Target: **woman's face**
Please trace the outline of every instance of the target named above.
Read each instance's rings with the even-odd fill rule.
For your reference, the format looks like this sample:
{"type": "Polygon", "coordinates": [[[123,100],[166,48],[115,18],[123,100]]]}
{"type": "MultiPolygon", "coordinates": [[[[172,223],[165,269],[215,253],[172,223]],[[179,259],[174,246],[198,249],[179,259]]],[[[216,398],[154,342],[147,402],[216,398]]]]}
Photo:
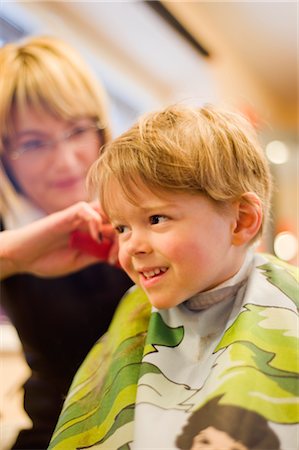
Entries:
{"type": "Polygon", "coordinates": [[[56,118],[46,112],[38,112],[28,106],[22,112],[17,111],[14,115],[15,134],[11,143],[11,150],[7,151],[5,160],[23,193],[36,205],[47,213],[51,213],[69,206],[78,201],[87,200],[87,194],[85,186],[85,177],[90,166],[96,159],[101,144],[99,134],[94,121],[89,118],[81,118],[73,122],[67,122],[56,118]]]}

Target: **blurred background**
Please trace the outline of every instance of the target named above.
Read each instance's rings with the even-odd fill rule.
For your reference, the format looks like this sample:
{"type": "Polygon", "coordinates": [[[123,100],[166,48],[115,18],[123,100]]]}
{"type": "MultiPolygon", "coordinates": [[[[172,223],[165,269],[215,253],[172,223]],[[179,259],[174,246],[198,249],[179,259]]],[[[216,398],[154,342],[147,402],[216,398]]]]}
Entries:
{"type": "Polygon", "coordinates": [[[111,117],[115,136],[131,125],[140,114],[154,108],[178,101],[200,104],[211,102],[234,108],[245,114],[257,128],[271,166],[276,187],[273,199],[273,210],[271,226],[262,247],[285,260],[293,263],[297,261],[298,239],[298,77],[298,1],[266,2],[161,1],[98,1],[94,2],[50,1],[13,1],[5,0],[0,3],[0,45],[28,34],[47,34],[62,37],[77,48],[91,65],[105,85],[111,100],[111,117]]]}
{"type": "MultiPolygon", "coordinates": [[[[298,265],[298,48],[298,1],[230,2],[198,1],[98,1],[94,2],[84,1],[17,1],[1,0],[0,5],[0,45],[27,35],[38,34],[53,35],[63,38],[79,50],[105,85],[111,100],[110,111],[115,137],[131,125],[140,114],[167,104],[177,102],[191,102],[195,104],[213,103],[239,110],[249,118],[256,128],[270,163],[275,185],[272,207],[272,220],[260,249],[274,253],[283,260],[298,265]]],[[[17,337],[12,329],[2,319],[1,334],[1,351],[0,386],[4,377],[7,382],[0,393],[0,410],[2,417],[2,438],[7,430],[13,434],[15,426],[30,424],[15,404],[19,404],[18,396],[13,397],[15,386],[14,377],[27,377],[27,367],[20,363],[7,375],[7,358],[12,356],[12,351],[19,351],[17,337]]]]}

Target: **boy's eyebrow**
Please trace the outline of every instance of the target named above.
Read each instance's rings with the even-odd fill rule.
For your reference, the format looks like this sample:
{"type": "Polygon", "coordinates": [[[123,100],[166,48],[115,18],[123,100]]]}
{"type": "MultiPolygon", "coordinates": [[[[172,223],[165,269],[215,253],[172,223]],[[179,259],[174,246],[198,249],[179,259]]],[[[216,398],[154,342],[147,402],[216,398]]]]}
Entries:
{"type": "MultiPolygon", "coordinates": [[[[158,212],[161,208],[165,209],[174,208],[177,210],[178,206],[173,203],[170,202],[166,203],[158,204],[154,204],[147,206],[145,206],[135,205],[144,213],[158,212]]],[[[120,210],[110,210],[109,212],[109,216],[110,220],[117,219],[118,221],[122,219],[122,214],[120,210]]]]}
{"type": "Polygon", "coordinates": [[[177,205],[173,204],[175,203],[167,202],[169,203],[154,204],[147,206],[140,206],[140,209],[144,210],[146,212],[153,211],[162,208],[177,208],[177,205]]]}

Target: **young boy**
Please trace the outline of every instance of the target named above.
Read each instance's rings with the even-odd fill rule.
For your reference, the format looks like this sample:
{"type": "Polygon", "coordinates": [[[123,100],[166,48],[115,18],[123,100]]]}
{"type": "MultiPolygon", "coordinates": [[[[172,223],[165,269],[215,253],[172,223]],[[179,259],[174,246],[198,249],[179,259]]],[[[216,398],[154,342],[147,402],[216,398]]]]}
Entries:
{"type": "Polygon", "coordinates": [[[99,195],[102,206],[119,236],[119,262],[138,287],[132,288],[124,298],[107,333],[94,348],[76,376],[52,440],[51,449],[88,448],[123,450],[197,448],[218,450],[275,449],[297,449],[298,411],[296,400],[298,381],[296,309],[295,301],[298,293],[294,269],[272,257],[254,253],[253,249],[262,232],[269,209],[271,188],[269,168],[249,124],[238,115],[208,107],[199,109],[176,105],[143,118],[127,132],[105,147],[102,154],[90,171],[89,184],[99,195]],[[229,411],[238,411],[231,417],[232,427],[227,426],[229,411]]]}

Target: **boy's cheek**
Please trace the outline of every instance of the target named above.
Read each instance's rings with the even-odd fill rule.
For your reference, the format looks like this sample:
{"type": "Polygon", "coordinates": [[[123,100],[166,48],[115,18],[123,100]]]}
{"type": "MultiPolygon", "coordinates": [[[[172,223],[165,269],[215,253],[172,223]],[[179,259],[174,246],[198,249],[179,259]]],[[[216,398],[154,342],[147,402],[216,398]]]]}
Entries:
{"type": "Polygon", "coordinates": [[[132,278],[133,270],[132,263],[131,265],[131,260],[124,251],[123,253],[120,247],[118,258],[119,256],[119,262],[124,271],[132,278]]]}
{"type": "Polygon", "coordinates": [[[119,262],[122,268],[126,271],[127,271],[127,263],[126,259],[122,256],[121,252],[119,250],[119,256],[118,254],[119,262]]]}
{"type": "Polygon", "coordinates": [[[174,240],[170,241],[166,248],[161,251],[164,255],[167,255],[167,258],[172,261],[181,261],[186,255],[189,258],[195,256],[193,255],[198,255],[198,252],[195,240],[197,240],[195,236],[193,240],[193,238],[186,240],[183,244],[174,240]]]}

